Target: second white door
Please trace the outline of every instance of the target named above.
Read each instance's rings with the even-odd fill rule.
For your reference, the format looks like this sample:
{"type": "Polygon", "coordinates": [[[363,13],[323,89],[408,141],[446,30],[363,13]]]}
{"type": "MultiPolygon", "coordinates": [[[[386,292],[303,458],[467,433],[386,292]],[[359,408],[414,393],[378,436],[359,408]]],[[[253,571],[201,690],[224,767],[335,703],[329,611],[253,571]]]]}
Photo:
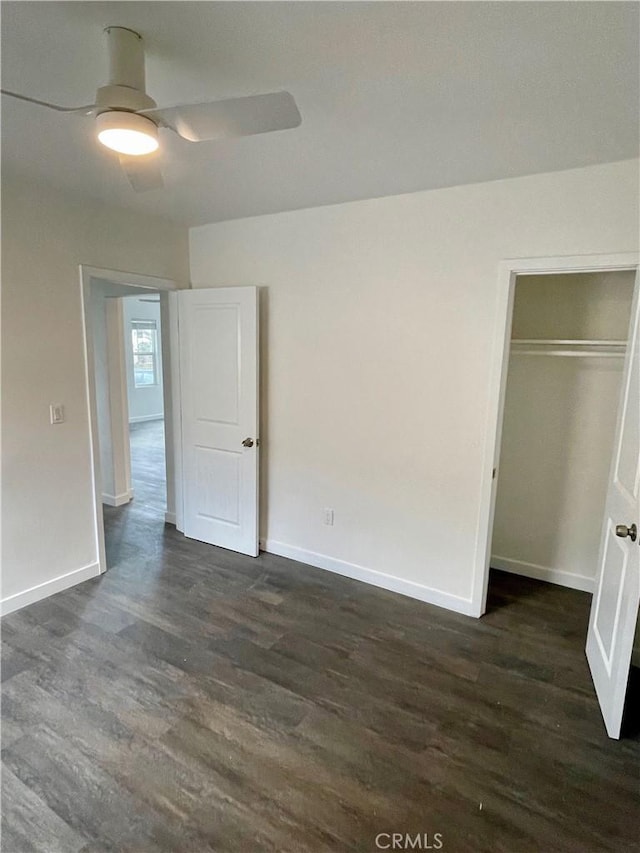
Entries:
{"type": "Polygon", "coordinates": [[[640,526],[640,287],[637,274],[620,406],[602,533],[597,586],[593,599],[587,638],[586,652],[601,710],[609,736],[619,739],[631,662],[633,643],[640,600],[640,552],[638,534],[640,526]]]}
{"type": "Polygon", "coordinates": [[[190,289],[178,293],[182,440],[183,526],[185,536],[253,556],[258,555],[258,319],[256,287],[190,289]]]}

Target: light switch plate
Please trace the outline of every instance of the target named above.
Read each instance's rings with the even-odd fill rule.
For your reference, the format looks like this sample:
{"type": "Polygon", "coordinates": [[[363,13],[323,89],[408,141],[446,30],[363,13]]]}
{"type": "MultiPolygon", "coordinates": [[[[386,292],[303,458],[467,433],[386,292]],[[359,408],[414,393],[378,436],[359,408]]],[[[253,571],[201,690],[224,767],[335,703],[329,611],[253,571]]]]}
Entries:
{"type": "Polygon", "coordinates": [[[64,406],[60,404],[50,404],[50,421],[52,425],[63,423],[65,419],[64,414],[64,406]]]}

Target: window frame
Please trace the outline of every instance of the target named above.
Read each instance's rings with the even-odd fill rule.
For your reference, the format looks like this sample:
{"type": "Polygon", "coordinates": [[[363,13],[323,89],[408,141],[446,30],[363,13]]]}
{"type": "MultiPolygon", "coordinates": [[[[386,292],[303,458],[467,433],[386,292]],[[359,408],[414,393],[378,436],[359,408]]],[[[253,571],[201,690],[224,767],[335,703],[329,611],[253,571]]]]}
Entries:
{"type": "Polygon", "coordinates": [[[160,376],[158,358],[158,324],[156,319],[136,319],[134,318],[130,320],[130,327],[132,358],[132,369],[134,386],[135,390],[139,390],[147,388],[157,388],[160,384],[160,376]],[[138,383],[136,373],[136,356],[145,356],[151,358],[152,370],[144,370],[145,373],[151,373],[154,382],[138,383]],[[152,351],[145,352],[141,352],[137,349],[138,343],[136,333],[140,331],[152,331],[151,340],[152,351]]]}

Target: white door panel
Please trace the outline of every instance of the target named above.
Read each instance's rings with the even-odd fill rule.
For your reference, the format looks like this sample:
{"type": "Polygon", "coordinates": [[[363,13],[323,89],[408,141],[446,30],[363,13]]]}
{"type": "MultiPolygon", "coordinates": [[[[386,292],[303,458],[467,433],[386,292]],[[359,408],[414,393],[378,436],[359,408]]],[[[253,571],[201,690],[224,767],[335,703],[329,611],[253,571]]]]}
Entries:
{"type": "Polygon", "coordinates": [[[186,536],[254,556],[258,554],[258,337],[257,287],[191,289],[179,293],[180,374],[182,414],[184,532],[186,536]],[[252,446],[243,446],[245,439],[253,440],[252,446]]]}
{"type": "Polygon", "coordinates": [[[614,738],[619,738],[629,673],[640,595],[640,540],[616,533],[617,525],[640,527],[639,483],[640,479],[640,365],[639,322],[640,305],[638,279],[637,275],[631,318],[628,350],[626,356],[621,398],[601,542],[598,581],[592,604],[586,650],[593,680],[608,734],[614,738]]]}

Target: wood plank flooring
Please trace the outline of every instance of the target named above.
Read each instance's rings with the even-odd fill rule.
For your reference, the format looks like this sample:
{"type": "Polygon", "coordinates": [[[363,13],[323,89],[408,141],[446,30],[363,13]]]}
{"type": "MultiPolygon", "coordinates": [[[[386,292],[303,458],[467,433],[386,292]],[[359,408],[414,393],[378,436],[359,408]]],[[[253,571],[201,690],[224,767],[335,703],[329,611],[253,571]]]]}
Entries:
{"type": "Polygon", "coordinates": [[[164,420],[159,419],[150,421],[130,424],[131,471],[136,503],[139,512],[143,509],[151,516],[162,517],[166,507],[165,449],[164,420]]]}
{"type": "Polygon", "coordinates": [[[585,594],[499,573],[492,579],[490,612],[481,621],[464,617],[265,553],[255,560],[186,539],[163,522],[159,508],[136,498],[133,504],[106,512],[109,552],[117,566],[104,575],[3,619],[2,848],[5,853],[123,851],[330,853],[379,850],[375,836],[384,833],[441,835],[443,851],[629,851],[638,849],[640,739],[637,734],[617,743],[606,738],[583,653],[590,598],[585,594]]]}

